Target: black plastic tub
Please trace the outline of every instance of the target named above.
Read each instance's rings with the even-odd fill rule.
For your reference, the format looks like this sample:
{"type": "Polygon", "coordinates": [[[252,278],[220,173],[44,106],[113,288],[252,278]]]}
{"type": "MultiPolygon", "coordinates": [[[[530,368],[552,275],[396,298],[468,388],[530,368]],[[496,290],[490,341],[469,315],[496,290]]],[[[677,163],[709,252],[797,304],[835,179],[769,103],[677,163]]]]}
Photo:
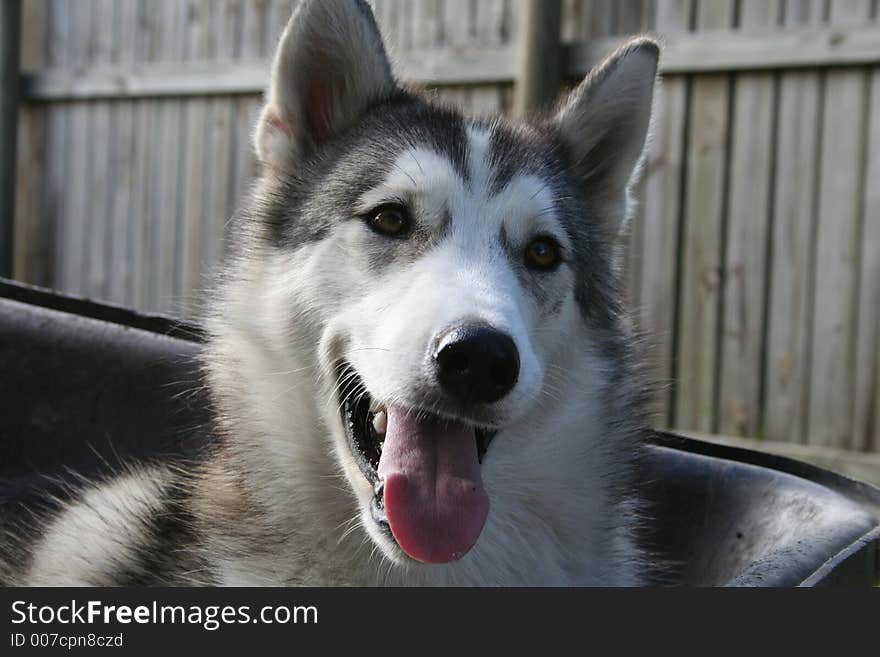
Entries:
{"type": "MultiPolygon", "coordinates": [[[[208,412],[193,358],[201,348],[199,330],[163,317],[146,315],[7,282],[0,282],[0,465],[0,524],[26,501],[43,493],[47,479],[71,471],[97,477],[115,462],[131,458],[189,454],[203,441],[208,412]]],[[[880,489],[795,460],[744,449],[726,447],[660,432],[653,435],[642,475],[648,503],[647,542],[658,563],[657,584],[713,586],[873,586],[880,577],[880,524],[880,489]]]]}

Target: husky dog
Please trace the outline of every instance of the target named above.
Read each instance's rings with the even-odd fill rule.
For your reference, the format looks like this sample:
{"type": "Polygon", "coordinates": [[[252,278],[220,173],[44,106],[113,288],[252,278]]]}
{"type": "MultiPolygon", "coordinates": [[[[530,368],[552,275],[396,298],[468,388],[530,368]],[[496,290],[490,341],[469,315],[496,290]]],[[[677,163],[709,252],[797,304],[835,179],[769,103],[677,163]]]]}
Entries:
{"type": "Polygon", "coordinates": [[[631,208],[630,188],[646,143],[659,50],[651,39],[634,39],[609,57],[560,103],[555,113],[528,121],[470,119],[403,86],[396,80],[369,6],[361,1],[302,1],[280,40],[263,109],[253,139],[262,170],[234,230],[233,252],[210,303],[203,366],[215,411],[216,435],[203,459],[182,467],[144,464],[85,490],[47,521],[7,580],[18,584],[397,585],[632,585],[644,582],[647,561],[637,539],[639,508],[635,479],[646,423],[647,394],[619,288],[617,243],[631,208]]]}

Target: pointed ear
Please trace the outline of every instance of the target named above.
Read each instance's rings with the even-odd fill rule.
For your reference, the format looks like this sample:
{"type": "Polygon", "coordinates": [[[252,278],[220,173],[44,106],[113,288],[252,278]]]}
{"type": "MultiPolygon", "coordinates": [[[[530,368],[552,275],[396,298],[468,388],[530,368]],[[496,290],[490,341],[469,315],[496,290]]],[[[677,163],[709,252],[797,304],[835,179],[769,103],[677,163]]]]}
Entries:
{"type": "MultiPolygon", "coordinates": [[[[648,134],[660,46],[651,39],[641,38],[627,43],[596,67],[564,101],[554,120],[575,172],[586,194],[606,211],[624,221],[628,187],[639,164],[648,134]]],[[[617,222],[613,230],[620,230],[617,222]]]]}
{"type": "Polygon", "coordinates": [[[255,130],[254,145],[258,158],[266,165],[286,169],[294,166],[332,136],[353,124],[372,102],[393,92],[396,86],[381,37],[370,8],[363,0],[303,0],[291,18],[282,35],[275,55],[266,102],[255,130]]]}

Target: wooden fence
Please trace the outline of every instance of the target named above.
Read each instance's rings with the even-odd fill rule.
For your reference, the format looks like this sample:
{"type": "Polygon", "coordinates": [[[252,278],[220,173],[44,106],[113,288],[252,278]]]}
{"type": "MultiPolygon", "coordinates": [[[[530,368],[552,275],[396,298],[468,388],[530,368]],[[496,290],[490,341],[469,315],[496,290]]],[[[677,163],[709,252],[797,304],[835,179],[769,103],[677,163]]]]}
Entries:
{"type": "MultiPolygon", "coordinates": [[[[626,268],[628,288],[642,327],[654,338],[657,371],[665,382],[660,424],[692,430],[880,452],[880,30],[877,0],[566,0],[563,4],[564,72],[573,79],[584,72],[624,35],[652,30],[664,38],[663,87],[626,268]]],[[[145,310],[190,314],[207,273],[221,258],[224,226],[254,171],[248,140],[272,48],[292,8],[290,0],[24,0],[22,111],[20,116],[15,271],[20,279],[145,310]]],[[[435,87],[444,98],[476,113],[506,111],[510,105],[518,29],[516,0],[375,0],[376,11],[405,77],[435,87]]]]}

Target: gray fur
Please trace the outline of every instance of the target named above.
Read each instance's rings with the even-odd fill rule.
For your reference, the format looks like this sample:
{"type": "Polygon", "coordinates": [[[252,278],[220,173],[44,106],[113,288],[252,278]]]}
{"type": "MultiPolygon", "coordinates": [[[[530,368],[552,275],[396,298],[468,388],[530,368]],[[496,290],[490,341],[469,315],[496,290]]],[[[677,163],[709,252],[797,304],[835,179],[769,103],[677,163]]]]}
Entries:
{"type": "Polygon", "coordinates": [[[445,155],[466,176],[465,162],[467,151],[463,117],[447,108],[433,106],[411,93],[400,91],[368,108],[357,125],[333,137],[314,155],[305,159],[295,172],[279,174],[271,169],[266,170],[260,192],[243,214],[244,221],[257,221],[266,228],[268,236],[277,247],[295,248],[327,236],[331,228],[343,222],[360,219],[354,205],[358,197],[387,176],[396,158],[405,149],[420,145],[445,155]],[[320,197],[314,194],[314,189],[322,189],[320,197]]]}

